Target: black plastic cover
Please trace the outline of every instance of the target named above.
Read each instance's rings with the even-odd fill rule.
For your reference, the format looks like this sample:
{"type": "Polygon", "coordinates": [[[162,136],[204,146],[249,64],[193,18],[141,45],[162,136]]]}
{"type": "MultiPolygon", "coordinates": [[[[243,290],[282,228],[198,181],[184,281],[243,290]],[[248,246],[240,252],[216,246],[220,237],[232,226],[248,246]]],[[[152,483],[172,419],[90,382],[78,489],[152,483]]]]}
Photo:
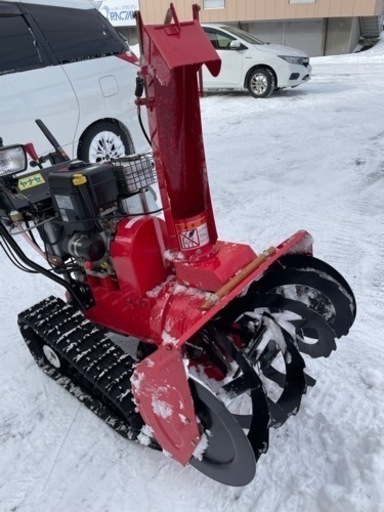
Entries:
{"type": "Polygon", "coordinates": [[[49,186],[51,191],[53,204],[55,209],[58,213],[63,224],[65,230],[68,235],[72,235],[75,231],[87,232],[95,229],[100,211],[113,203],[117,200],[118,192],[117,184],[112,164],[107,163],[88,166],[82,169],[77,169],[73,171],[59,172],[52,172],[48,178],[49,186]],[[80,175],[86,177],[86,183],[78,185],[74,184],[74,175],[80,175]]]}

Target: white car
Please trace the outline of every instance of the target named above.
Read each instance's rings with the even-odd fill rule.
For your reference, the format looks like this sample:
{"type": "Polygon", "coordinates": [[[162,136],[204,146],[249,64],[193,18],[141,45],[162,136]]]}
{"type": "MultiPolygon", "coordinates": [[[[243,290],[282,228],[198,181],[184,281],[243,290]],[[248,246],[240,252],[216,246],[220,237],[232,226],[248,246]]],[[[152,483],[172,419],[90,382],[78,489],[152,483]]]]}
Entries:
{"type": "Polygon", "coordinates": [[[295,87],[308,81],[311,76],[311,68],[308,57],[304,52],[278,45],[265,43],[248,33],[235,27],[222,25],[202,24],[204,30],[222,60],[221,71],[217,77],[213,77],[205,66],[203,70],[203,88],[208,89],[248,89],[251,95],[257,98],[267,97],[275,90],[290,87],[295,87]]]}
{"type": "Polygon", "coordinates": [[[104,161],[137,151],[149,150],[140,128],[134,103],[134,92],[138,61],[122,38],[96,8],[94,3],[88,0],[0,0],[0,135],[5,145],[20,143],[33,142],[39,156],[53,149],[35,123],[36,118],[42,120],[71,158],[77,157],[90,162],[104,161]]]}

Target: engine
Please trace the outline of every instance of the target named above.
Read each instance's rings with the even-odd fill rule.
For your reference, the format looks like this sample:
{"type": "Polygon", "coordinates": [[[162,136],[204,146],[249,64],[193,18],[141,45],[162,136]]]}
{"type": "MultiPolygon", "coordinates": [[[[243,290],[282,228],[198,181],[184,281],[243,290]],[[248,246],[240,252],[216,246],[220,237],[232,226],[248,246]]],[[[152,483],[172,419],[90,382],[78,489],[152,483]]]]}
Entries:
{"type": "Polygon", "coordinates": [[[109,244],[121,219],[130,216],[139,216],[159,211],[156,201],[156,193],[151,186],[157,181],[153,158],[148,154],[141,155],[135,154],[118,160],[101,164],[87,164],[81,161],[64,162],[32,172],[12,173],[0,176],[0,215],[17,234],[37,228],[44,247],[44,252],[49,262],[59,268],[71,258],[78,265],[83,265],[87,262],[92,262],[97,267],[103,268],[103,272],[110,267],[109,256],[109,244]]]}

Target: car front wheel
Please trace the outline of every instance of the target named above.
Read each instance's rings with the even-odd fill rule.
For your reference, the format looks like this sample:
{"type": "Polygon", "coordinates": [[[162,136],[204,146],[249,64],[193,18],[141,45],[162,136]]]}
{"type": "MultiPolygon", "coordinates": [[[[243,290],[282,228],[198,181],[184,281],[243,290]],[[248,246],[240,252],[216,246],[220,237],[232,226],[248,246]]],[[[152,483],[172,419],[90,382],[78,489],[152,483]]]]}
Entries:
{"type": "Polygon", "coordinates": [[[271,95],[275,88],[275,78],[272,72],[267,69],[263,68],[260,68],[253,70],[249,77],[247,86],[250,93],[253,97],[258,98],[263,98],[267,97],[271,95]]]}
{"type": "Polygon", "coordinates": [[[94,163],[104,162],[116,159],[132,153],[132,149],[128,135],[116,124],[105,121],[96,124],[86,132],[81,142],[79,150],[79,158],[84,161],[94,163]]]}

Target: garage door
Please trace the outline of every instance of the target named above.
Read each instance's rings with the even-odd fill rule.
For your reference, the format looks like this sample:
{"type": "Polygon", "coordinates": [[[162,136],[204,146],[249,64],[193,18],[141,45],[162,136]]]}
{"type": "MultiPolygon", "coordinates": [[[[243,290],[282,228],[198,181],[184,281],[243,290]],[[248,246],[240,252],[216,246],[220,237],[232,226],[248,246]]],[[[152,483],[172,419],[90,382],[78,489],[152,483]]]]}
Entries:
{"type": "Polygon", "coordinates": [[[321,20],[286,21],[276,22],[257,22],[248,24],[248,30],[257,37],[267,42],[284,45],[301,50],[311,56],[323,55],[324,41],[324,19],[321,20]]]}

